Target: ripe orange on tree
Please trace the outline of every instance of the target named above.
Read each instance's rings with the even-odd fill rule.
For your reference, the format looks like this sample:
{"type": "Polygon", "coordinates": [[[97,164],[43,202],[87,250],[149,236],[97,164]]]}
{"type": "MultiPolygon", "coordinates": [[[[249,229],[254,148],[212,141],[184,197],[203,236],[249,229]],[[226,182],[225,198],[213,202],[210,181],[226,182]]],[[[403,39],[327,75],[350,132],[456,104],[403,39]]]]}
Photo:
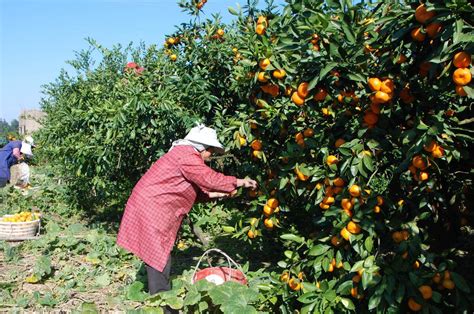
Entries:
{"type": "Polygon", "coordinates": [[[353,185],[349,188],[349,192],[351,196],[356,197],[360,196],[361,192],[361,190],[360,186],[359,186],[355,184],[353,185]]]}
{"type": "Polygon", "coordinates": [[[409,298],[408,301],[408,305],[409,309],[415,312],[417,312],[421,310],[422,309],[422,305],[416,302],[413,298],[409,298]]]}
{"type": "Polygon", "coordinates": [[[320,87],[321,88],[317,88],[316,92],[313,98],[316,101],[321,101],[325,100],[328,95],[328,93],[325,89],[320,87]]]}
{"type": "Polygon", "coordinates": [[[263,70],[265,70],[270,64],[270,60],[267,58],[263,58],[265,59],[260,60],[259,65],[259,67],[263,70]]]}
{"type": "Polygon", "coordinates": [[[303,82],[299,84],[297,91],[299,96],[304,99],[305,98],[308,96],[309,92],[308,88],[309,86],[310,85],[306,82],[303,82]]]}
{"type": "Polygon", "coordinates": [[[424,24],[429,20],[433,18],[436,14],[434,10],[432,10],[428,11],[427,6],[426,8],[425,4],[422,4],[418,6],[415,11],[415,19],[420,23],[424,24]]]}
{"type": "Polygon", "coordinates": [[[339,160],[338,159],[337,157],[333,155],[329,155],[326,160],[327,165],[330,165],[337,164],[339,160]]]}
{"type": "Polygon", "coordinates": [[[266,204],[272,208],[275,209],[279,206],[279,201],[275,198],[272,198],[268,199],[266,204]]]}
{"type": "Polygon", "coordinates": [[[380,79],[378,78],[369,78],[368,83],[369,88],[373,91],[375,92],[380,90],[382,83],[380,79]]]}
{"type": "Polygon", "coordinates": [[[283,69],[277,69],[273,71],[273,77],[277,79],[281,79],[285,77],[286,75],[286,71],[283,69]]]}
{"type": "Polygon", "coordinates": [[[418,289],[422,295],[423,299],[427,300],[432,298],[432,288],[430,286],[426,285],[423,285],[418,288],[418,289]]]}
{"type": "Polygon", "coordinates": [[[411,33],[410,33],[413,40],[419,42],[423,42],[425,39],[427,34],[423,33],[422,27],[417,27],[412,30],[411,33]]]}
{"type": "Polygon", "coordinates": [[[291,99],[293,102],[294,103],[298,106],[302,106],[304,104],[305,100],[304,98],[301,98],[298,92],[293,92],[291,99]]]}
{"type": "Polygon", "coordinates": [[[259,140],[253,140],[251,144],[251,148],[257,151],[263,150],[262,149],[263,146],[261,141],[259,140]]]}
{"type": "Polygon", "coordinates": [[[346,228],[349,232],[353,234],[357,234],[360,233],[361,229],[359,225],[356,223],[352,221],[351,221],[347,224],[346,228]]]}
{"type": "Polygon", "coordinates": [[[455,84],[459,86],[463,86],[468,84],[471,82],[472,76],[470,70],[467,68],[459,68],[455,70],[452,77],[455,84]]]}
{"type": "Polygon", "coordinates": [[[437,36],[436,35],[440,33],[442,29],[442,25],[441,23],[433,22],[428,25],[425,30],[429,38],[433,38],[437,36]]]}
{"type": "Polygon", "coordinates": [[[464,51],[463,51],[456,53],[453,58],[453,65],[457,68],[468,68],[471,63],[471,56],[468,52],[464,51]]]}

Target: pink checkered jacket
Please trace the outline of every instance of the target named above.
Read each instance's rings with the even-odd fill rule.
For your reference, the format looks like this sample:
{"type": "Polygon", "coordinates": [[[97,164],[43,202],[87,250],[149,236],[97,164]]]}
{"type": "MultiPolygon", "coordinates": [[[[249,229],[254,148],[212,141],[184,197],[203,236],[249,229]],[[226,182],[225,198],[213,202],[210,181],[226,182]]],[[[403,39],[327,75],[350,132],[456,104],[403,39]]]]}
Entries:
{"type": "Polygon", "coordinates": [[[127,203],[121,222],[117,239],[117,244],[136,255],[146,263],[159,271],[163,271],[172,249],[183,218],[188,213],[199,196],[211,191],[228,193],[236,189],[237,179],[232,176],[227,176],[215,171],[206,165],[197,151],[191,146],[176,146],[156,161],[135,186],[127,203]]]}

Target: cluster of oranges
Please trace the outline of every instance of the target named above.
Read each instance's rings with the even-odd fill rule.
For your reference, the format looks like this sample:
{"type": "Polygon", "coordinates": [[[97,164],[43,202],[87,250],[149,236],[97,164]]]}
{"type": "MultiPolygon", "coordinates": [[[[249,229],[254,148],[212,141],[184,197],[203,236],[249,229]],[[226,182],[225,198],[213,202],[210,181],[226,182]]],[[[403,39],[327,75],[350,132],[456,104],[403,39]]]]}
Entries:
{"type": "Polygon", "coordinates": [[[20,222],[27,222],[37,220],[41,217],[39,213],[33,213],[24,211],[19,213],[2,217],[1,221],[4,222],[11,222],[15,223],[20,222]]]}
{"type": "Polygon", "coordinates": [[[312,49],[316,51],[319,51],[320,49],[319,42],[320,38],[318,34],[314,33],[311,37],[311,39],[310,41],[312,45],[312,49]]]}
{"type": "Polygon", "coordinates": [[[471,55],[464,51],[462,51],[455,54],[453,58],[453,64],[457,69],[453,73],[452,77],[453,81],[456,85],[455,90],[458,95],[463,96],[468,96],[463,87],[467,85],[472,81],[472,76],[469,67],[471,63],[471,55]]]}
{"type": "MultiPolygon", "coordinates": [[[[431,280],[433,284],[437,285],[438,290],[445,290],[443,289],[452,290],[455,288],[455,284],[451,277],[449,270],[447,270],[442,273],[443,274],[437,273],[433,276],[431,280]]],[[[418,287],[418,290],[423,300],[427,301],[431,299],[433,295],[433,288],[429,285],[425,284],[418,287]]],[[[419,303],[412,296],[408,300],[408,305],[409,309],[415,312],[422,311],[423,305],[419,303]]]]}
{"type": "Polygon", "coordinates": [[[378,121],[380,112],[380,105],[389,102],[393,98],[393,94],[395,87],[394,83],[392,79],[386,78],[381,79],[376,77],[368,78],[368,85],[372,93],[369,97],[371,101],[370,109],[365,111],[363,119],[365,124],[370,128],[374,127],[378,121]]]}
{"type": "Polygon", "coordinates": [[[264,220],[264,224],[267,229],[272,230],[274,227],[278,222],[278,220],[272,216],[274,213],[279,212],[279,201],[275,198],[269,198],[263,208],[263,213],[266,218],[264,220]]]}
{"type": "Polygon", "coordinates": [[[268,26],[268,21],[266,17],[264,16],[259,16],[257,20],[257,25],[255,29],[255,32],[259,35],[264,35],[268,26]]]}
{"type": "MultiPolygon", "coordinates": [[[[294,277],[293,278],[287,270],[283,271],[283,272],[280,277],[280,281],[287,283],[291,290],[296,291],[298,291],[302,289],[303,283],[305,276],[303,272],[300,272],[294,277]]],[[[319,288],[319,282],[316,287],[319,288]]]]}
{"type": "Polygon", "coordinates": [[[431,39],[435,38],[438,34],[442,31],[443,27],[441,23],[435,22],[427,23],[430,21],[436,16],[436,12],[433,10],[429,10],[424,4],[420,4],[417,8],[414,15],[417,22],[418,22],[422,25],[417,25],[413,28],[411,32],[411,36],[414,41],[421,42],[425,40],[427,35],[431,39]]]}
{"type": "Polygon", "coordinates": [[[314,129],[310,128],[306,128],[303,132],[299,132],[296,134],[295,135],[295,140],[298,145],[302,147],[305,147],[305,143],[304,139],[307,138],[312,138],[314,135],[314,129]]]}
{"type": "Polygon", "coordinates": [[[295,105],[296,104],[298,106],[302,106],[305,102],[305,100],[309,93],[308,86],[309,88],[309,84],[307,82],[303,82],[298,85],[297,91],[294,91],[292,94],[291,99],[295,105]]]}
{"type": "MultiPolygon", "coordinates": [[[[414,156],[410,165],[408,169],[416,181],[426,181],[429,177],[429,173],[426,171],[430,165],[429,159],[424,156],[419,154],[414,156]]],[[[429,144],[424,146],[424,150],[429,153],[430,153],[432,158],[440,158],[444,156],[444,148],[436,143],[436,141],[431,141],[429,144]]]]}
{"type": "Polygon", "coordinates": [[[251,148],[253,149],[252,154],[255,158],[261,158],[261,157],[263,153],[262,151],[263,147],[262,143],[260,140],[256,139],[251,142],[251,148]]]}

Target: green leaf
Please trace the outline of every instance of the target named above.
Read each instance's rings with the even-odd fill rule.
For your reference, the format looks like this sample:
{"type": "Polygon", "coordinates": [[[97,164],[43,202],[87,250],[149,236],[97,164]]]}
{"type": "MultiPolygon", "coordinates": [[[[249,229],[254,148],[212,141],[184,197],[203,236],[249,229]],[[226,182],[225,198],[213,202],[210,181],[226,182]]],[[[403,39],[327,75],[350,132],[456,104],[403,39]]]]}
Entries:
{"type": "Polygon", "coordinates": [[[295,242],[300,243],[304,242],[304,238],[301,237],[293,234],[284,234],[279,237],[283,239],[295,242]]]}
{"type": "Polygon", "coordinates": [[[470,293],[470,289],[468,285],[462,276],[457,273],[453,272],[451,272],[451,276],[457,288],[462,291],[466,293],[470,293]]]}
{"type": "Polygon", "coordinates": [[[127,299],[133,301],[137,301],[139,302],[144,301],[147,296],[147,294],[143,292],[144,285],[142,282],[136,281],[135,282],[131,284],[128,288],[127,293],[127,299]]]}
{"type": "Polygon", "coordinates": [[[319,78],[320,80],[324,78],[327,74],[337,66],[337,63],[335,62],[330,62],[320,71],[319,78]]]}
{"type": "Polygon", "coordinates": [[[317,245],[312,247],[309,252],[308,255],[311,256],[318,256],[323,254],[328,251],[331,247],[327,245],[323,244],[319,244],[317,245]]]}
{"type": "Polygon", "coordinates": [[[105,273],[101,275],[97,277],[96,277],[95,281],[98,286],[103,287],[108,286],[110,283],[110,278],[108,274],[109,273],[105,273]]]}
{"type": "Polygon", "coordinates": [[[340,298],[340,301],[345,308],[349,310],[355,310],[355,306],[353,302],[351,302],[353,301],[347,298],[340,298]]]}

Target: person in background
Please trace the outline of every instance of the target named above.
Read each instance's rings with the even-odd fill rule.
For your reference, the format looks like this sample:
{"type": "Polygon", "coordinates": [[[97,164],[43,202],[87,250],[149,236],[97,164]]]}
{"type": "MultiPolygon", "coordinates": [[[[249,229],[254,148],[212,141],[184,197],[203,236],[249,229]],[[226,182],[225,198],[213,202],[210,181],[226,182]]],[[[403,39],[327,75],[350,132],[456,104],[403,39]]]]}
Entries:
{"type": "Polygon", "coordinates": [[[171,265],[171,253],[183,218],[189,212],[196,201],[207,201],[211,199],[235,195],[237,187],[242,187],[256,189],[257,185],[256,181],[248,178],[242,179],[216,172],[205,164],[215,152],[223,152],[223,145],[218,141],[216,131],[203,125],[198,125],[189,132],[184,139],[173,142],[171,149],[154,163],[138,182],[134,188],[128,201],[121,222],[117,239],[118,245],[138,256],[146,265],[149,293],[153,294],[171,289],[169,280],[171,265]]]}
{"type": "Polygon", "coordinates": [[[32,157],[32,148],[35,147],[33,138],[30,136],[26,136],[23,141],[15,140],[11,141],[0,149],[0,187],[4,187],[9,183],[11,175],[10,170],[11,167],[27,157],[32,157]]]}

